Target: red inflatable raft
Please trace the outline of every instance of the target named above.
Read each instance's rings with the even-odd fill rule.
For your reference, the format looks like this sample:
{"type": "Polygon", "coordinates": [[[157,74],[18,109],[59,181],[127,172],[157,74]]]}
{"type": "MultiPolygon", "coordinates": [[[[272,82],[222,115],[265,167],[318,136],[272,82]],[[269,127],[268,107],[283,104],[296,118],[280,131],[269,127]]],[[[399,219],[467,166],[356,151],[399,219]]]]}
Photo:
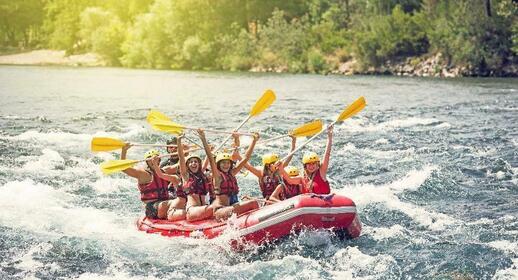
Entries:
{"type": "Polygon", "coordinates": [[[193,222],[182,221],[172,222],[161,220],[149,219],[145,217],[141,218],[137,221],[138,229],[150,233],[158,233],[165,236],[198,237],[213,238],[222,234],[230,227],[237,234],[239,241],[250,242],[257,244],[276,240],[290,234],[292,230],[296,232],[303,228],[318,229],[330,229],[344,234],[349,238],[355,238],[359,236],[361,231],[361,223],[356,212],[356,206],[352,200],[344,196],[334,194],[326,195],[304,194],[240,215],[236,218],[223,222],[219,222],[213,219],[193,222]]]}

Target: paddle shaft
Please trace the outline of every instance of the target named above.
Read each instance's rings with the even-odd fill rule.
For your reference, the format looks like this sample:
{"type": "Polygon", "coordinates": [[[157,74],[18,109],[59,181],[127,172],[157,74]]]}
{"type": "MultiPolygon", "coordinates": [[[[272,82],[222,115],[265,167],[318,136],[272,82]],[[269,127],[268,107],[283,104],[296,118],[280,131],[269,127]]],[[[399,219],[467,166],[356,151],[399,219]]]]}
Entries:
{"type": "Polygon", "coordinates": [[[184,135],[183,137],[194,145],[200,148],[201,150],[203,147],[197,143],[193,140],[189,138],[184,135]]]}
{"type": "MultiPolygon", "coordinates": [[[[344,110],[342,112],[334,122],[327,126],[328,129],[336,124],[336,123],[341,122],[350,117],[354,115],[363,109],[366,105],[364,97],[362,96],[356,100],[351,104],[344,110]]],[[[301,145],[291,152],[285,157],[281,160],[281,162],[285,160],[313,140],[321,134],[322,134],[324,130],[323,130],[318,133],[309,139],[301,145]]]]}
{"type": "MultiPolygon", "coordinates": [[[[169,156],[178,155],[177,151],[176,153],[173,153],[165,154],[157,156],[157,158],[161,158],[169,156]]],[[[188,150],[185,150],[184,153],[194,151],[202,149],[200,147],[196,147],[188,150]]],[[[147,159],[143,159],[141,160],[136,161],[138,162],[143,162],[149,160],[147,159]]]]}
{"type": "MultiPolygon", "coordinates": [[[[257,144],[255,145],[263,144],[276,140],[287,137],[287,136],[291,136],[289,135],[279,135],[281,136],[277,136],[272,138],[266,139],[262,141],[257,142],[257,144]]],[[[248,147],[242,146],[238,148],[241,149],[247,148],[248,147]]]]}
{"type": "MultiPolygon", "coordinates": [[[[279,161],[284,162],[286,159],[294,154],[309,143],[310,142],[312,141],[324,132],[326,130],[323,130],[313,136],[305,142],[299,146],[294,150],[291,152],[286,156],[279,161]]],[[[328,128],[334,125],[339,121],[337,120],[336,120],[328,126],[328,128]]]]}
{"type": "MultiPolygon", "coordinates": [[[[219,144],[213,152],[214,153],[215,153],[220,150],[223,146],[232,136],[232,134],[228,136],[227,136],[222,143],[219,144]]],[[[236,132],[253,116],[249,115],[248,116],[244,121],[234,130],[236,132]]]]}
{"type": "MultiPolygon", "coordinates": [[[[225,134],[233,134],[238,132],[236,131],[224,131],[216,130],[206,129],[202,129],[206,132],[216,133],[225,134]]],[[[188,127],[184,126],[181,128],[185,129],[194,130],[198,130],[198,128],[188,127]]],[[[238,134],[242,135],[253,136],[253,134],[251,133],[245,133],[239,132],[238,134]]]]}
{"type": "Polygon", "coordinates": [[[158,147],[177,147],[176,143],[175,145],[154,144],[148,144],[134,143],[130,143],[131,146],[141,146],[158,147]]]}
{"type": "Polygon", "coordinates": [[[270,142],[276,140],[287,137],[287,136],[291,136],[289,135],[281,135],[276,137],[275,137],[263,140],[264,141],[260,141],[256,144],[262,144],[270,142]]]}

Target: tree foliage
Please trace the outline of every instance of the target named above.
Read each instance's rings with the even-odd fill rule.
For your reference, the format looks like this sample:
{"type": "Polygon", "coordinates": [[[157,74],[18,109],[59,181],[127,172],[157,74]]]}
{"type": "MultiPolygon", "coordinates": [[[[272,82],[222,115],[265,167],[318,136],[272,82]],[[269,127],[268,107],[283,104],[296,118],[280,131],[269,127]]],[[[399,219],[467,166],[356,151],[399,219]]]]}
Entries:
{"type": "Polygon", "coordinates": [[[5,46],[13,46],[30,47],[39,43],[41,39],[40,31],[44,16],[44,0],[20,0],[16,1],[8,0],[0,0],[0,45],[5,46]]]}
{"type": "Polygon", "coordinates": [[[514,63],[518,52],[518,4],[512,0],[457,1],[443,0],[222,0],[215,1],[203,0],[20,0],[14,1],[0,0],[0,43],[2,47],[42,47],[64,49],[69,53],[96,52],[111,64],[132,67],[171,69],[208,69],[245,70],[256,68],[297,72],[326,72],[337,68],[339,62],[354,58],[364,67],[376,66],[395,60],[440,52],[450,64],[467,66],[481,71],[494,70],[509,62],[514,63]]]}

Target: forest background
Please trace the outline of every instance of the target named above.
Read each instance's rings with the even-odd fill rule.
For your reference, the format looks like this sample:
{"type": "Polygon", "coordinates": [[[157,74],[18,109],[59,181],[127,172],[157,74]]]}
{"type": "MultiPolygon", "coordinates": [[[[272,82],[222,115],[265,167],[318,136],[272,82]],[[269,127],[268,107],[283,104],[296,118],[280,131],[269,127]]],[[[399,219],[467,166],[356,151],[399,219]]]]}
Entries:
{"type": "Polygon", "coordinates": [[[518,76],[518,1],[509,0],[240,0],[0,0],[0,53],[7,54],[40,49],[65,50],[67,55],[87,53],[96,53],[106,66],[163,69],[253,71],[267,71],[300,73],[385,74],[431,76],[518,76]]]}

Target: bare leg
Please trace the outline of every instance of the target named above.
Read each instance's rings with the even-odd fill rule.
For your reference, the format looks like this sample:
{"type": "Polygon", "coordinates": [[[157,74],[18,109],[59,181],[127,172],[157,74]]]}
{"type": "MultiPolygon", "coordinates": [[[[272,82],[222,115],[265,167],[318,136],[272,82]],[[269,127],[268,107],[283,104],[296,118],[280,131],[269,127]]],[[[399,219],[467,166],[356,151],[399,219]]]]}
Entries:
{"type": "Polygon", "coordinates": [[[182,197],[178,197],[169,201],[171,201],[170,207],[173,207],[179,209],[185,209],[187,200],[185,200],[187,199],[182,197]]]}
{"type": "Polygon", "coordinates": [[[195,221],[208,219],[212,217],[214,212],[213,211],[212,207],[208,205],[204,205],[206,206],[190,206],[187,211],[187,218],[186,216],[187,221],[195,221]]]}
{"type": "Polygon", "coordinates": [[[233,206],[225,206],[214,211],[214,217],[219,221],[225,220],[229,218],[232,215],[234,208],[233,206]]]}
{"type": "Polygon", "coordinates": [[[257,201],[255,200],[247,200],[234,205],[233,204],[234,211],[232,211],[238,215],[246,212],[251,210],[258,209],[259,207],[259,205],[257,201]]]}
{"type": "Polygon", "coordinates": [[[172,200],[166,200],[168,201],[163,201],[158,204],[157,215],[158,218],[161,219],[166,219],[168,210],[170,209],[172,200]]]}
{"type": "Polygon", "coordinates": [[[172,207],[168,209],[167,216],[167,220],[170,221],[175,221],[184,220],[186,216],[186,213],[184,209],[179,209],[172,207]]]}
{"type": "Polygon", "coordinates": [[[187,199],[178,197],[174,199],[165,201],[159,203],[158,208],[158,215],[157,215],[159,219],[165,219],[168,217],[168,213],[170,209],[174,208],[179,209],[185,209],[186,200],[187,199]]]}

